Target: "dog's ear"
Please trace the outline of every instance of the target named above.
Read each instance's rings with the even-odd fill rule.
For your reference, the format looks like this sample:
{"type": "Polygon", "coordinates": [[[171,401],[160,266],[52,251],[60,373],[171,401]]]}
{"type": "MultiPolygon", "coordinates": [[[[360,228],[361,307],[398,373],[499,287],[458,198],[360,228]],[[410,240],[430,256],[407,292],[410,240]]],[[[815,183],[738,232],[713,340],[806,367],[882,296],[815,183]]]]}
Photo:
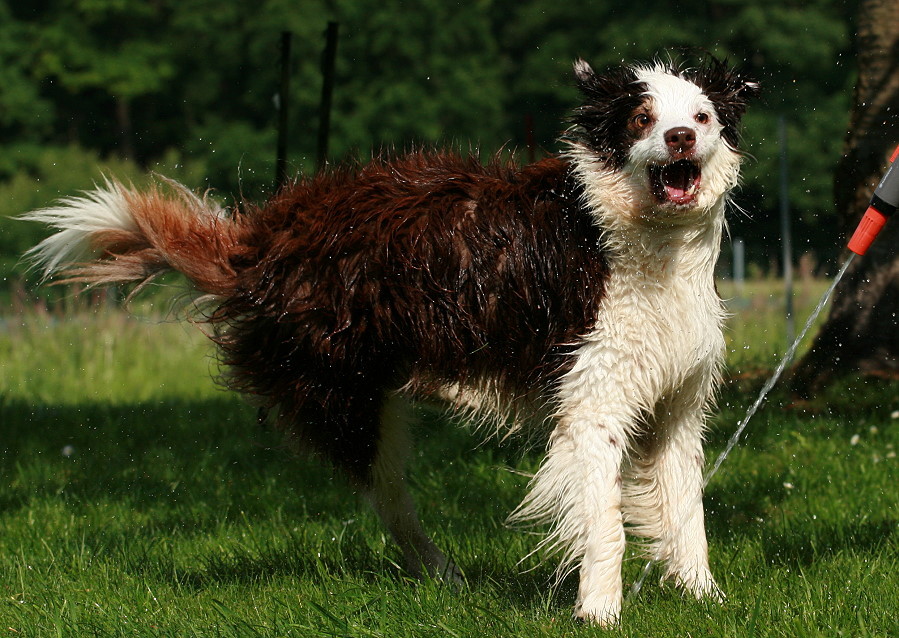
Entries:
{"type": "Polygon", "coordinates": [[[638,89],[635,85],[637,78],[632,67],[626,67],[614,68],[598,75],[584,59],[577,59],[574,64],[574,73],[578,88],[587,102],[602,103],[633,93],[638,89]]]}
{"type": "Polygon", "coordinates": [[[579,85],[588,83],[595,77],[595,73],[590,65],[586,61],[579,57],[574,63],[574,73],[579,85]]]}
{"type": "Polygon", "coordinates": [[[720,113],[727,114],[729,120],[738,120],[745,112],[749,102],[758,97],[761,92],[759,83],[746,77],[743,73],[729,66],[726,61],[710,57],[700,66],[688,73],[689,79],[699,86],[708,97],[714,102],[720,113]]]}
{"type": "Polygon", "coordinates": [[[741,72],[728,65],[725,61],[710,57],[698,67],[685,72],[685,78],[695,83],[712,102],[719,120],[723,127],[722,136],[731,148],[735,150],[740,146],[739,122],[746,111],[749,103],[761,94],[759,83],[750,79],[741,72]]]}
{"type": "Polygon", "coordinates": [[[585,148],[589,148],[597,158],[614,168],[620,168],[626,163],[630,137],[626,123],[643,101],[646,88],[638,79],[634,67],[624,66],[610,69],[597,75],[585,60],[579,59],[574,64],[574,72],[578,87],[583,97],[583,102],[572,114],[568,121],[575,125],[567,134],[568,138],[585,148]]]}

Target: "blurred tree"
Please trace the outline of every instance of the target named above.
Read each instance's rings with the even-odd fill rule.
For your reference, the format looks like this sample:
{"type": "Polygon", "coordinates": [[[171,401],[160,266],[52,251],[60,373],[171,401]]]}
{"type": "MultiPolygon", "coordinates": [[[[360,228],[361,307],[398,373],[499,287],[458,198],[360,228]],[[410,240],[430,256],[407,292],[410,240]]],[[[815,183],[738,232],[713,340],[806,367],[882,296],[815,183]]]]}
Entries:
{"type": "Polygon", "coordinates": [[[335,19],[341,23],[341,41],[338,51],[338,80],[334,104],[336,153],[357,152],[364,157],[383,148],[406,148],[413,144],[459,144],[467,149],[482,147],[488,157],[515,135],[507,123],[505,107],[512,98],[503,83],[502,66],[498,63],[499,51],[488,16],[489,2],[471,2],[461,6],[441,0],[419,0],[412,8],[401,0],[387,0],[376,5],[350,0],[338,1],[335,19]]]}
{"type": "MultiPolygon", "coordinates": [[[[33,79],[29,67],[29,59],[21,53],[28,50],[28,34],[22,23],[14,20],[8,7],[4,4],[0,4],[0,88],[0,139],[7,141],[12,139],[37,141],[47,133],[53,118],[48,116],[52,108],[50,102],[40,97],[40,87],[33,79]]],[[[7,158],[3,156],[0,160],[0,175],[7,174],[7,158]]]]}
{"type": "Polygon", "coordinates": [[[0,158],[0,180],[24,170],[37,177],[42,150],[74,143],[101,156],[132,156],[148,168],[173,151],[190,165],[205,164],[207,179],[191,187],[213,187],[223,193],[257,199],[270,188],[274,159],[279,32],[288,29],[295,33],[290,170],[310,171],[314,164],[323,33],[329,19],[341,23],[331,142],[332,158],[368,154],[379,149],[441,144],[480,148],[486,157],[502,148],[521,149],[526,142],[525,120],[534,121],[537,146],[556,152],[564,118],[578,100],[571,81],[571,61],[580,55],[599,68],[618,62],[650,59],[658,51],[683,45],[703,48],[739,64],[762,81],[767,97],[747,114],[745,186],[738,200],[752,219],[733,218],[734,234],[762,237],[748,242],[767,266],[766,246],[777,239],[776,208],[777,158],[775,123],[781,113],[790,121],[791,167],[793,208],[803,225],[794,233],[799,244],[816,231],[825,247],[834,214],[828,183],[837,160],[848,111],[853,64],[850,56],[849,13],[857,0],[694,0],[687,8],[666,0],[549,3],[544,0],[439,0],[367,2],[363,0],[257,0],[253,3],[213,0],[0,0],[0,127],[5,153],[0,158]]]}
{"type": "MultiPolygon", "coordinates": [[[[811,350],[795,368],[793,382],[796,391],[808,393],[837,375],[851,373],[896,375],[899,371],[899,254],[899,223],[887,226],[863,258],[856,258],[836,290],[833,305],[828,318],[815,340],[811,350]]],[[[859,7],[858,36],[859,75],[849,131],[835,179],[835,197],[845,239],[854,230],[887,166],[887,160],[899,141],[899,10],[899,3],[894,0],[862,0],[859,7]]]]}
{"type": "Polygon", "coordinates": [[[57,114],[57,125],[68,128],[72,140],[94,146],[86,136],[106,137],[112,128],[117,150],[123,158],[135,158],[135,148],[132,103],[143,96],[161,91],[175,70],[168,45],[158,34],[166,17],[162,2],[124,2],[116,0],[49,0],[43,3],[16,3],[18,16],[25,19],[32,41],[31,72],[61,109],[57,114]],[[90,118],[90,124],[84,125],[84,118],[90,118]],[[109,119],[117,124],[109,127],[109,119]]]}

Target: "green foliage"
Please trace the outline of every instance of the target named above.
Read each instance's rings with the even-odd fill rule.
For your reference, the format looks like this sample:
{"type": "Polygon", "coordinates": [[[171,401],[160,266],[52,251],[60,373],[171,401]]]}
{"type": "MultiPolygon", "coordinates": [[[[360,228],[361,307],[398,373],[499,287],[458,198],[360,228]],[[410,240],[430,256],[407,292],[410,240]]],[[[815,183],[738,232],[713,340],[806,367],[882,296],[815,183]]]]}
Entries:
{"type": "Polygon", "coordinates": [[[98,90],[119,98],[130,98],[160,91],[167,80],[173,76],[174,70],[166,41],[152,35],[163,26],[165,19],[161,4],[112,0],[75,0],[67,3],[62,11],[43,12],[29,25],[34,38],[35,57],[33,71],[37,76],[50,80],[72,95],[98,90]]]}
{"type": "Polygon", "coordinates": [[[0,3],[0,88],[0,135],[5,143],[11,139],[28,140],[37,139],[47,132],[51,117],[49,117],[50,102],[42,97],[39,84],[33,81],[30,75],[28,56],[22,54],[28,47],[29,40],[26,25],[12,19],[7,3],[0,3]]]}
{"type": "Polygon", "coordinates": [[[171,152],[208,172],[204,184],[228,197],[256,199],[270,194],[273,177],[280,32],[286,28],[294,33],[289,162],[296,172],[314,171],[321,85],[320,61],[325,27],[331,19],[340,25],[330,151],[334,160],[413,145],[449,144],[491,155],[501,148],[522,148],[526,141],[526,121],[533,121],[537,146],[554,152],[565,117],[577,100],[570,78],[571,61],[581,55],[599,68],[624,61],[645,60],[664,50],[701,49],[726,57],[762,81],[766,97],[746,117],[748,160],[740,203],[752,217],[733,219],[734,235],[774,240],[777,231],[778,117],[787,118],[791,204],[798,218],[796,235],[826,254],[837,242],[832,236],[831,182],[848,117],[854,71],[851,19],[857,2],[700,0],[686,7],[669,1],[547,3],[541,0],[468,0],[463,3],[338,0],[260,0],[252,3],[203,0],[45,0],[35,3],[0,1],[0,129],[6,151],[0,161],[0,181],[30,169],[18,150],[24,145],[83,148],[99,157],[124,156],[147,168],[171,152]]]}
{"type": "MultiPolygon", "coordinates": [[[[32,145],[20,145],[9,149],[0,162],[0,166],[15,167],[8,178],[0,183],[0,280],[8,283],[25,277],[25,266],[19,262],[21,255],[47,235],[47,229],[36,224],[27,223],[14,219],[17,215],[49,205],[61,197],[76,194],[107,178],[137,185],[146,184],[155,178],[133,162],[111,158],[101,160],[97,153],[76,146],[60,147],[40,147],[32,145]]],[[[151,165],[153,172],[179,180],[197,189],[205,187],[206,165],[198,162],[184,163],[176,150],[172,149],[151,165]]],[[[8,295],[8,286],[1,286],[2,296],[8,295]]]]}
{"type": "Polygon", "coordinates": [[[365,154],[382,146],[402,147],[415,142],[455,141],[464,145],[481,146],[490,154],[513,134],[504,118],[503,68],[496,61],[501,51],[492,33],[487,9],[490,3],[473,3],[463,8],[438,0],[417,3],[414,11],[409,11],[405,3],[395,1],[380,4],[376,9],[366,3],[344,1],[338,4],[337,18],[343,26],[341,77],[338,84],[336,114],[351,113],[352,118],[337,117],[334,134],[342,141],[336,153],[354,148],[365,154]]]}

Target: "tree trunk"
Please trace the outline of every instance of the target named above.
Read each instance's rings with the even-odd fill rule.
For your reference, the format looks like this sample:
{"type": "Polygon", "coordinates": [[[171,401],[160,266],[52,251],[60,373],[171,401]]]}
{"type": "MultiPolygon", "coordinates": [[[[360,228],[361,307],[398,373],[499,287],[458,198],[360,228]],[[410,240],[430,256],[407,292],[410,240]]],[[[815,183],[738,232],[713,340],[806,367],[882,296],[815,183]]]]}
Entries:
{"type": "MultiPolygon", "coordinates": [[[[899,220],[892,220],[885,228],[864,257],[857,257],[836,289],[829,317],[818,334],[809,353],[797,364],[793,376],[793,389],[802,394],[810,394],[834,377],[853,374],[899,376],[899,220]]],[[[847,240],[867,207],[873,191],[886,169],[889,157],[899,140],[899,0],[860,0],[857,30],[859,76],[855,94],[855,102],[843,154],[837,168],[834,185],[836,206],[841,218],[841,229],[847,240]]]]}
{"type": "Polygon", "coordinates": [[[135,160],[135,155],[133,139],[133,130],[130,101],[127,97],[115,96],[115,108],[116,120],[118,125],[119,141],[119,154],[122,159],[131,160],[135,160]]]}

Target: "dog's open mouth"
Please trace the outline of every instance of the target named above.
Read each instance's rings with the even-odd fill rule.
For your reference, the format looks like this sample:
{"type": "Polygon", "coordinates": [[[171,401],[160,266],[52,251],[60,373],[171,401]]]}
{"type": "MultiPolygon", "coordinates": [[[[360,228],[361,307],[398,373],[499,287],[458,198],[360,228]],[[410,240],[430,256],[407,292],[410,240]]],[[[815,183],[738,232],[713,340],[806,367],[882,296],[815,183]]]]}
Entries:
{"type": "Polygon", "coordinates": [[[654,165],[649,167],[649,176],[650,186],[653,194],[660,203],[671,203],[677,205],[687,205],[692,203],[697,197],[701,180],[701,170],[699,164],[690,160],[685,159],[662,165],[654,165]]]}

